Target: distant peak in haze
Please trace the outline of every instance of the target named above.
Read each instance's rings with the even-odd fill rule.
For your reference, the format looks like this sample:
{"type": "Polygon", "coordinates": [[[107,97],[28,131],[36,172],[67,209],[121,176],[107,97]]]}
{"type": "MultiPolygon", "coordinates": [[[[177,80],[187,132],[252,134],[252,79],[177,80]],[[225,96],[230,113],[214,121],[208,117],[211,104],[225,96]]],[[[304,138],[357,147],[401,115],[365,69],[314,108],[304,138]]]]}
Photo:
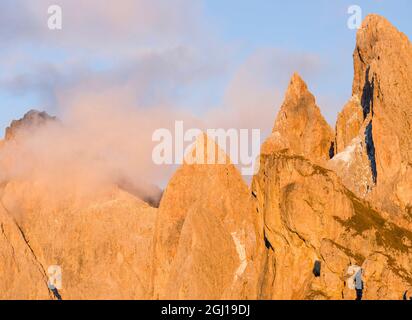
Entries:
{"type": "Polygon", "coordinates": [[[20,130],[25,129],[33,129],[43,125],[50,121],[55,121],[57,118],[49,115],[47,112],[43,111],[34,110],[32,109],[25,114],[21,119],[12,121],[9,127],[6,128],[5,135],[5,140],[9,140],[13,139],[20,130]]]}

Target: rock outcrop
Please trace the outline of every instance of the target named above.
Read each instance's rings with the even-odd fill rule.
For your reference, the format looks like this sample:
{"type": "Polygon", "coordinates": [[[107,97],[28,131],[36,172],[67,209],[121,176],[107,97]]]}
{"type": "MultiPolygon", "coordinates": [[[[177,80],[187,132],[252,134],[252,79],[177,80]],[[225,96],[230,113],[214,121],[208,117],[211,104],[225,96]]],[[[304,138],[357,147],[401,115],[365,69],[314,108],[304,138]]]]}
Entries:
{"type": "Polygon", "coordinates": [[[352,143],[353,139],[357,138],[358,136],[364,121],[363,109],[362,108],[359,97],[354,96],[345,106],[338,116],[336,124],[335,149],[335,155],[345,150],[352,143]]]}
{"type": "Polygon", "coordinates": [[[327,167],[337,172],[341,178],[344,185],[358,196],[362,198],[367,198],[375,185],[370,165],[370,161],[367,154],[367,146],[365,141],[359,137],[353,139],[349,145],[328,162],[327,167]]]}
{"type": "Polygon", "coordinates": [[[343,186],[336,174],[317,165],[302,157],[283,153],[274,153],[270,155],[262,155],[260,173],[253,178],[252,191],[256,196],[256,205],[264,226],[264,236],[268,258],[264,270],[266,278],[262,283],[262,297],[272,299],[354,299],[355,293],[347,287],[347,270],[350,265],[361,265],[365,274],[364,299],[401,299],[403,293],[412,283],[410,266],[412,262],[412,233],[409,229],[390,222],[387,215],[378,212],[368,203],[358,198],[343,186]],[[320,265],[319,277],[315,276],[313,270],[316,263],[320,265]]]}
{"type": "Polygon", "coordinates": [[[289,149],[293,154],[301,155],[320,163],[330,159],[333,154],[333,147],[334,135],[333,131],[321,114],[319,108],[316,104],[314,96],[310,93],[306,84],[296,72],[292,77],[285,96],[285,99],[278,114],[273,130],[272,135],[265,144],[263,150],[289,149]]]}
{"type": "MultiPolygon", "coordinates": [[[[412,197],[410,169],[411,133],[410,103],[411,99],[411,47],[408,39],[381,17],[373,15],[367,18],[358,34],[355,55],[355,77],[353,87],[353,96],[338,117],[334,142],[334,157],[326,163],[318,160],[326,158],[326,143],[322,149],[315,143],[328,140],[304,131],[302,123],[307,123],[307,109],[293,106],[311,106],[315,104],[302,102],[315,100],[296,98],[303,96],[308,97],[306,87],[294,76],[279,114],[273,134],[262,146],[260,170],[253,180],[252,192],[256,197],[255,203],[263,229],[267,258],[262,269],[265,274],[261,281],[261,298],[274,299],[355,299],[355,291],[348,288],[348,266],[359,266],[363,269],[365,286],[363,294],[365,299],[392,299],[399,300],[412,283],[412,227],[409,207],[412,197]]],[[[322,123],[320,115],[314,123],[322,123]]]]}
{"type": "Polygon", "coordinates": [[[58,292],[62,299],[150,299],[151,249],[156,210],[140,200],[114,187],[100,194],[95,195],[93,199],[78,199],[72,195],[55,197],[53,191],[30,181],[13,181],[5,185],[1,192],[1,202],[19,226],[39,265],[45,270],[54,265],[60,266],[62,273],[62,288],[58,292]]]}
{"type": "MultiPolygon", "coordinates": [[[[352,97],[338,117],[335,134],[321,114],[307,86],[297,74],[293,75],[271,135],[261,147],[260,166],[249,189],[236,168],[224,152],[206,135],[200,136],[163,193],[157,189],[155,198],[146,198],[148,188],[139,188],[127,181],[101,182],[92,192],[83,193],[80,184],[70,183],[63,191],[42,177],[42,166],[34,177],[3,174],[0,189],[0,299],[326,299],[356,299],[351,270],[363,270],[363,299],[400,299],[411,294],[412,282],[412,85],[412,47],[407,37],[382,17],[372,15],[367,17],[358,33],[354,59],[354,77],[352,97]],[[49,290],[47,268],[56,265],[61,268],[63,286],[57,290],[49,290]]],[[[22,119],[12,123],[0,145],[0,151],[9,144],[13,146],[0,162],[1,170],[7,173],[14,164],[13,148],[22,148],[21,139],[56,118],[32,110],[22,119]]]]}
{"type": "Polygon", "coordinates": [[[206,164],[206,161],[186,162],[175,174],[170,181],[163,195],[158,213],[154,243],[154,298],[167,299],[256,299],[255,272],[256,263],[254,257],[259,238],[255,231],[254,213],[250,193],[239,172],[226,156],[211,140],[202,134],[190,154],[196,159],[198,154],[207,159],[212,150],[216,151],[214,155],[224,161],[214,164],[206,164]]]}
{"type": "Polygon", "coordinates": [[[0,202],[0,295],[0,299],[5,300],[12,300],[19,299],[23,300],[36,299],[52,299],[52,292],[49,290],[45,271],[37,260],[22,232],[0,202]]]}
{"type": "Polygon", "coordinates": [[[370,198],[383,209],[393,213],[393,214],[410,210],[412,191],[406,180],[411,181],[412,145],[412,112],[410,107],[412,103],[412,46],[407,36],[400,32],[384,18],[377,15],[370,15],[365,20],[357,35],[357,42],[354,54],[354,63],[353,102],[343,112],[338,120],[337,129],[336,147],[338,152],[346,148],[350,144],[350,140],[356,136],[363,140],[366,145],[366,150],[375,187],[370,198]],[[359,120],[360,112],[359,103],[362,109],[363,117],[361,126],[359,120]],[[356,133],[357,127],[361,130],[356,133]]]}

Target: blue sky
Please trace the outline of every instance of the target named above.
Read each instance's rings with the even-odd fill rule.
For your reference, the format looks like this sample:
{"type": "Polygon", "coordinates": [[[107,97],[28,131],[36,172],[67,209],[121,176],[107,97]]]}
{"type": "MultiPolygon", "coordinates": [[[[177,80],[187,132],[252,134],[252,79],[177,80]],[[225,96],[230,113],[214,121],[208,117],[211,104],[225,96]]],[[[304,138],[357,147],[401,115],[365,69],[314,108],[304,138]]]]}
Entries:
{"type": "MultiPolygon", "coordinates": [[[[124,0],[121,5],[114,1],[101,2],[94,0],[87,1],[61,0],[52,1],[3,0],[0,5],[0,40],[3,47],[0,53],[0,130],[32,108],[43,109],[59,115],[62,111],[93,93],[97,97],[117,93],[128,103],[142,109],[165,106],[169,109],[183,110],[203,119],[229,118],[228,126],[243,126],[249,124],[269,131],[289,78],[294,70],[300,72],[315,95],[325,117],[333,125],[337,113],[350,97],[353,71],[352,60],[356,32],[347,28],[347,8],[355,3],[362,8],[363,14],[376,13],[383,15],[411,38],[412,32],[411,18],[412,2],[408,0],[366,0],[362,1],[296,0],[285,1],[265,0],[167,0],[124,0]],[[60,4],[63,11],[63,31],[51,31],[46,28],[48,4],[60,4]],[[266,119],[258,122],[253,115],[266,119]]],[[[215,125],[223,122],[209,120],[215,125]]]]}

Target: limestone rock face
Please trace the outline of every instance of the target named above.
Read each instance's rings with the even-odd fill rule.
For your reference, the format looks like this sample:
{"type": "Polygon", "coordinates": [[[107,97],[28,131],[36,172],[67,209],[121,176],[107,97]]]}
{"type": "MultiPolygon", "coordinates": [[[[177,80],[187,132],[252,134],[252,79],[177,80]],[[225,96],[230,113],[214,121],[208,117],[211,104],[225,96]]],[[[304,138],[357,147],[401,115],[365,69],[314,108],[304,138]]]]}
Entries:
{"type": "Polygon", "coordinates": [[[292,152],[288,140],[284,137],[277,131],[271,134],[262,145],[261,150],[261,154],[272,154],[272,153],[281,151],[290,153],[292,152]]]}
{"type": "Polygon", "coordinates": [[[403,293],[412,283],[410,264],[412,260],[412,232],[403,226],[390,222],[385,214],[377,211],[366,202],[358,198],[341,184],[340,179],[332,172],[312,163],[303,157],[281,153],[274,153],[270,155],[262,155],[260,171],[254,178],[251,191],[256,195],[256,205],[264,226],[264,234],[268,257],[265,268],[266,277],[261,284],[263,297],[274,299],[355,299],[355,293],[346,286],[347,270],[350,265],[358,265],[364,267],[365,299],[401,299],[403,293]],[[320,277],[315,277],[313,270],[316,262],[321,263],[320,277]]]}
{"type": "MultiPolygon", "coordinates": [[[[219,164],[201,164],[197,163],[185,163],[175,174],[170,181],[162,198],[157,219],[154,243],[154,298],[167,299],[257,299],[254,254],[257,247],[258,236],[255,227],[253,207],[249,190],[234,165],[228,162],[219,164]]],[[[212,140],[211,147],[221,153],[212,140]]],[[[192,154],[200,153],[196,146],[192,154]]],[[[205,144],[211,142],[206,136],[205,144]]],[[[224,154],[220,157],[228,160],[224,154]]],[[[205,158],[210,149],[204,153],[205,158]]]]}
{"type": "Polygon", "coordinates": [[[364,121],[363,111],[362,107],[360,103],[359,97],[354,96],[345,106],[341,112],[339,113],[336,125],[335,150],[335,154],[339,153],[343,151],[351,144],[353,139],[357,138],[364,121]]]}
{"type": "Polygon", "coordinates": [[[367,155],[367,147],[365,141],[358,137],[353,139],[349,145],[328,162],[327,167],[335,171],[342,179],[343,184],[350,190],[354,192],[358,196],[365,199],[371,191],[375,184],[373,178],[370,166],[370,161],[367,155]]]}
{"type": "Polygon", "coordinates": [[[412,219],[412,164],[409,163],[407,164],[404,163],[401,167],[400,171],[399,176],[395,185],[395,190],[392,192],[396,195],[395,201],[404,212],[412,219]]]}
{"type": "Polygon", "coordinates": [[[71,195],[64,198],[55,198],[49,190],[31,181],[11,181],[2,190],[2,201],[10,216],[13,216],[20,227],[36,258],[43,270],[48,270],[49,266],[56,265],[62,269],[62,289],[57,291],[62,299],[149,299],[151,287],[151,246],[156,210],[140,200],[116,188],[112,188],[100,194],[96,194],[94,198],[80,201],[71,195]]]}
{"type": "MultiPolygon", "coordinates": [[[[289,147],[293,153],[304,156],[317,162],[322,162],[330,159],[331,151],[333,154],[333,147],[334,135],[333,131],[321,114],[314,97],[309,91],[307,86],[298,74],[294,74],[287,90],[283,104],[280,110],[273,129],[273,134],[281,137],[286,143],[285,147],[289,147]]],[[[269,139],[266,143],[271,143],[269,139]]]]}
{"type": "Polygon", "coordinates": [[[53,295],[48,288],[47,279],[45,271],[35,257],[24,237],[21,231],[10,216],[7,213],[2,205],[0,205],[0,298],[1,300],[16,299],[22,300],[37,299],[51,299],[53,295]]]}
{"type": "MultiPolygon", "coordinates": [[[[412,292],[412,51],[409,39],[382,17],[372,15],[367,17],[358,33],[354,59],[355,72],[352,97],[337,118],[336,135],[323,118],[313,96],[297,73],[292,78],[271,135],[262,146],[259,169],[249,190],[237,169],[213,141],[204,135],[200,136],[163,193],[139,188],[126,181],[98,183],[91,192],[85,193],[79,184],[67,183],[67,190],[55,186],[46,179],[41,179],[42,169],[32,177],[9,174],[16,158],[12,152],[1,159],[0,204],[0,299],[195,299],[355,299],[356,293],[350,286],[349,267],[363,268],[364,299],[401,299],[412,292]],[[62,288],[51,292],[47,285],[49,265],[62,267],[62,288]],[[161,197],[159,209],[149,206],[143,199],[156,206],[161,197]],[[146,192],[157,195],[146,199],[146,192]]],[[[7,128],[5,141],[0,141],[0,148],[10,145],[18,149],[24,136],[55,118],[33,110],[7,128]]]]}
{"type": "Polygon", "coordinates": [[[408,38],[388,22],[385,18],[375,15],[370,15],[365,20],[357,35],[357,42],[354,54],[354,65],[355,73],[352,93],[360,98],[367,130],[363,133],[367,143],[368,153],[371,163],[371,170],[377,185],[374,200],[379,202],[383,209],[394,212],[393,203],[397,207],[405,207],[412,196],[411,192],[405,200],[405,193],[397,195],[397,186],[404,177],[403,173],[409,173],[402,168],[408,167],[412,161],[412,111],[410,107],[412,103],[412,46],[408,38]]]}

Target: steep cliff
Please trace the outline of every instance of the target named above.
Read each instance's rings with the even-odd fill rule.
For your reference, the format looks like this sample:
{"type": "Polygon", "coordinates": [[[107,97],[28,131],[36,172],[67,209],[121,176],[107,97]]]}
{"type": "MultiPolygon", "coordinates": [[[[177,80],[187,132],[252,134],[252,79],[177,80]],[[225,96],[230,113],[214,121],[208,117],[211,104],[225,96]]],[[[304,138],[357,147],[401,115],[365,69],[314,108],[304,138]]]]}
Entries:
{"type": "Polygon", "coordinates": [[[389,221],[387,214],[379,212],[367,202],[360,199],[343,186],[336,174],[317,165],[302,157],[282,153],[261,156],[261,171],[253,178],[252,191],[256,196],[256,204],[259,214],[264,222],[264,237],[269,258],[263,270],[271,270],[262,286],[262,297],[273,299],[354,299],[356,293],[347,287],[347,270],[350,265],[363,266],[365,287],[364,299],[401,299],[403,293],[412,283],[412,274],[409,266],[412,262],[412,238],[411,225],[404,222],[402,226],[389,221]],[[313,272],[316,263],[320,264],[319,278],[313,272]]]}
{"type": "MultiPolygon", "coordinates": [[[[357,137],[365,142],[365,151],[368,159],[374,185],[370,198],[381,208],[394,214],[404,214],[410,212],[412,203],[412,190],[409,182],[411,178],[412,148],[412,112],[410,106],[412,102],[412,46],[407,36],[400,32],[383,17],[376,15],[368,15],[357,35],[357,40],[354,55],[354,65],[353,98],[354,102],[345,109],[338,120],[336,141],[338,152],[346,148],[351,142],[351,138],[357,137]],[[363,114],[362,125],[359,120],[360,114],[360,106],[363,114]]],[[[351,172],[346,172],[342,175],[348,177],[351,172]]]]}
{"type": "Polygon", "coordinates": [[[310,93],[306,84],[296,72],[292,77],[287,90],[284,101],[276,119],[271,138],[266,143],[265,148],[270,148],[270,145],[279,144],[276,148],[288,148],[292,152],[296,154],[301,155],[320,163],[330,159],[333,148],[334,133],[321,114],[319,108],[316,104],[314,96],[310,93]]]}
{"type": "Polygon", "coordinates": [[[239,172],[223,152],[211,139],[202,134],[190,153],[195,159],[200,153],[205,161],[213,151],[217,158],[224,160],[216,164],[205,164],[206,161],[186,162],[175,174],[169,182],[161,201],[157,218],[154,242],[154,298],[167,299],[257,299],[255,252],[260,238],[256,232],[256,225],[250,193],[239,172]]]}

